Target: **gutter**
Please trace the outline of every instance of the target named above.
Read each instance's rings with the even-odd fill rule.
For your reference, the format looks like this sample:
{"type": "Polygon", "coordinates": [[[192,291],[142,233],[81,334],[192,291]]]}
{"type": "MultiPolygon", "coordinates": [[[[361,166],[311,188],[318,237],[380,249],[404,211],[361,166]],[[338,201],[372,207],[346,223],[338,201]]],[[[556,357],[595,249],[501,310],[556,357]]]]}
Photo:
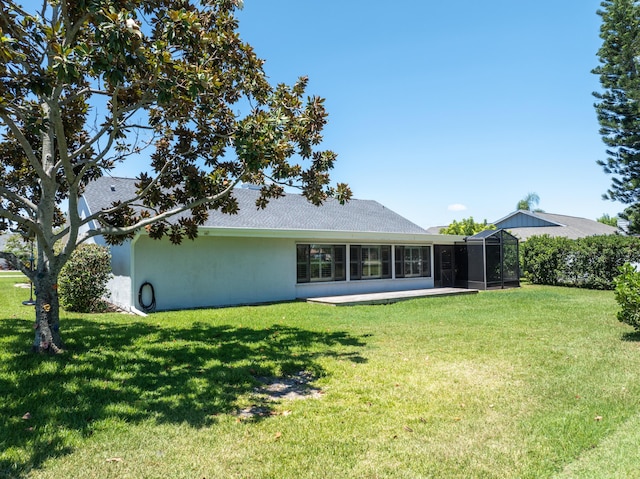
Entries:
{"type": "Polygon", "coordinates": [[[238,236],[260,238],[281,238],[301,240],[309,239],[318,240],[362,241],[369,242],[373,241],[382,242],[406,242],[452,244],[465,238],[459,235],[436,235],[424,233],[370,232],[349,231],[305,230],[272,229],[250,228],[206,227],[200,226],[199,231],[199,236],[206,237],[233,237],[238,236]]]}

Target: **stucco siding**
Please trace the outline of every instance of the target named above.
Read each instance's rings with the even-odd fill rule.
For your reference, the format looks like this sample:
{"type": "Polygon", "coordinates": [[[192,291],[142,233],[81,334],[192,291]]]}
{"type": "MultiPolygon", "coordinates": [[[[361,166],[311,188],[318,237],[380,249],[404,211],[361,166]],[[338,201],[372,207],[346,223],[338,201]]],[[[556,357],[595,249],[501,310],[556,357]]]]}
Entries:
{"type": "Polygon", "coordinates": [[[130,266],[131,254],[131,241],[127,241],[122,245],[110,246],[112,271],[115,276],[131,276],[130,266]]]}
{"type": "Polygon", "coordinates": [[[111,279],[108,284],[110,295],[108,298],[109,302],[127,311],[130,311],[133,304],[131,294],[131,278],[127,276],[114,276],[111,279]]]}
{"type": "Polygon", "coordinates": [[[145,282],[152,283],[155,292],[156,310],[162,310],[265,302],[295,299],[295,244],[293,240],[279,239],[200,236],[194,241],[186,240],[179,246],[171,245],[168,240],[156,241],[142,235],[134,244],[133,260],[135,272],[133,292],[136,307],[140,308],[137,296],[140,286],[145,282]]]}

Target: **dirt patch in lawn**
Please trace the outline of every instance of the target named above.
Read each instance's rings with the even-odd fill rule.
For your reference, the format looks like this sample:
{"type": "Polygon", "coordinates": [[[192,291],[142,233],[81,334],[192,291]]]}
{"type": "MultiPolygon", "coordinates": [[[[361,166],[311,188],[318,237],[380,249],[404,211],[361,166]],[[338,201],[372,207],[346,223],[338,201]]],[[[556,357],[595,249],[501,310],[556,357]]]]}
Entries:
{"type": "MultiPolygon", "coordinates": [[[[310,385],[315,378],[312,374],[306,371],[301,371],[293,375],[285,377],[259,377],[255,378],[262,384],[254,389],[257,396],[264,402],[270,402],[287,401],[318,398],[322,397],[323,391],[310,385]]],[[[251,418],[257,416],[262,416],[271,415],[271,408],[265,405],[255,405],[240,410],[236,413],[239,417],[246,418],[251,418]]]]}

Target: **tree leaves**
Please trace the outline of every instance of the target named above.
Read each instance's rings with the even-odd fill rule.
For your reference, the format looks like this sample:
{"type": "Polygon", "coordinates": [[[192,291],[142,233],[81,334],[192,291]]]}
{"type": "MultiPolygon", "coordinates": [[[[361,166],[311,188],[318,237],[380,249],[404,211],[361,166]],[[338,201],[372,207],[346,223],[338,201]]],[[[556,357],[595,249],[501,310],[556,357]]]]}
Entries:
{"type": "Polygon", "coordinates": [[[640,16],[640,6],[634,0],[607,0],[602,2],[603,9],[597,12],[602,18],[600,37],[604,40],[598,54],[600,65],[592,71],[599,76],[602,91],[593,93],[597,101],[595,105],[603,141],[608,147],[606,160],[599,160],[598,164],[603,167],[605,173],[613,175],[611,188],[603,196],[607,199],[616,200],[629,204],[639,203],[640,199],[640,151],[637,144],[640,133],[640,72],[638,68],[638,59],[640,55],[640,26],[637,21],[640,16]]]}
{"type": "Polygon", "coordinates": [[[455,219],[447,228],[443,228],[440,230],[440,234],[450,234],[471,236],[485,230],[493,230],[497,228],[492,224],[488,224],[486,218],[481,224],[474,221],[473,216],[468,218],[465,218],[458,222],[455,219]]]}
{"type": "Polygon", "coordinates": [[[262,61],[240,37],[234,11],[242,5],[239,1],[198,2],[191,0],[124,0],[120,2],[52,2],[44,0],[29,13],[10,0],[2,5],[0,19],[0,222],[3,228],[14,228],[36,237],[43,270],[36,273],[54,285],[59,271],[75,247],[93,236],[102,235],[112,244],[124,241],[142,230],[155,240],[167,236],[173,244],[196,237],[211,208],[232,214],[238,207],[231,190],[241,181],[265,185],[257,206],[264,207],[269,200],[282,195],[284,186],[298,186],[315,205],[334,195],[344,203],[352,196],[348,185],[330,186],[329,171],[334,168],[336,153],[319,149],[327,116],[323,98],[305,95],[309,79],[302,77],[292,86],[268,84],[262,61]],[[129,197],[82,218],[76,208],[87,184],[126,161],[138,169],[139,189],[129,197]],[[62,215],[62,201],[69,209],[62,215]]]}

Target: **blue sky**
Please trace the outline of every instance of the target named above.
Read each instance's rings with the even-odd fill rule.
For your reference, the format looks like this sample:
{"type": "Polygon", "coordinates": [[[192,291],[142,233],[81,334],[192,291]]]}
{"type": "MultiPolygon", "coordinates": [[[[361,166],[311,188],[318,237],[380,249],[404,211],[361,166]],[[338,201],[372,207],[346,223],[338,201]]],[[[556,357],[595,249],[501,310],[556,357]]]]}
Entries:
{"type": "Polygon", "coordinates": [[[356,198],[376,200],[423,227],[448,224],[455,219],[497,220],[513,211],[518,201],[531,191],[540,195],[540,209],[553,213],[596,218],[605,213],[615,216],[625,205],[601,199],[611,180],[595,162],[606,157],[600,136],[591,93],[599,88],[598,78],[590,72],[598,63],[600,17],[596,15],[600,0],[487,0],[458,0],[454,2],[415,0],[394,3],[375,0],[246,0],[239,15],[241,35],[266,62],[265,69],[272,82],[293,83],[299,75],[310,77],[308,93],[325,97],[329,116],[323,147],[339,153],[332,180],[349,183],[356,198]]]}

